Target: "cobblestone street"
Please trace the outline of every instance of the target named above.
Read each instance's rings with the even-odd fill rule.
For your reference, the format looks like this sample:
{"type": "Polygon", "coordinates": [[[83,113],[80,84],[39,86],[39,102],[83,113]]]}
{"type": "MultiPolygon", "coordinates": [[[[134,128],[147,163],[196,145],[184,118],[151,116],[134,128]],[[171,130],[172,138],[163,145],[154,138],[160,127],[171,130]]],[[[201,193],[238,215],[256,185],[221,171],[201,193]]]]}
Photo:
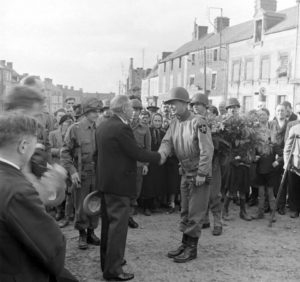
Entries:
{"type": "MultiPolygon", "coordinates": [[[[272,228],[267,227],[267,218],[261,220],[248,223],[238,218],[238,208],[234,206],[233,219],[224,226],[224,234],[219,237],[212,236],[210,230],[204,230],[202,237],[199,242],[198,259],[187,264],[176,264],[166,257],[167,250],[179,244],[181,235],[177,230],[177,224],[179,220],[179,213],[170,215],[162,214],[154,214],[150,218],[139,214],[136,218],[142,228],[134,230],[130,229],[128,235],[126,255],[127,265],[124,269],[135,273],[135,281],[158,281],[203,282],[212,281],[216,282],[233,281],[300,281],[300,271],[298,266],[300,258],[300,254],[298,249],[299,243],[300,221],[290,219],[288,215],[282,216],[277,215],[277,221],[272,228]]],[[[71,226],[63,230],[68,238],[67,267],[82,281],[104,281],[100,270],[99,247],[91,247],[86,251],[78,251],[77,246],[77,234],[71,226]]],[[[254,213],[254,207],[248,211],[254,213]]],[[[99,228],[97,234],[101,233],[99,228]]]]}

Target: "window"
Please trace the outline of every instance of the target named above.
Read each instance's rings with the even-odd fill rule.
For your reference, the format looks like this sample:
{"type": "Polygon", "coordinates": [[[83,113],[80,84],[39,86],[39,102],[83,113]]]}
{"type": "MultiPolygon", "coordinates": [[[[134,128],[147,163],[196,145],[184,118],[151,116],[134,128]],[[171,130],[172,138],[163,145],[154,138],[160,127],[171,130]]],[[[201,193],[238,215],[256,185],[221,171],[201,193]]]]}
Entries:
{"type": "Polygon", "coordinates": [[[262,20],[258,20],[257,22],[256,20],[255,27],[255,42],[261,42],[262,38],[262,20]]]}
{"type": "Polygon", "coordinates": [[[254,64],[253,59],[247,59],[245,65],[245,79],[246,81],[250,81],[253,80],[253,76],[254,64]]]}
{"type": "Polygon", "coordinates": [[[279,60],[280,62],[279,68],[277,70],[277,74],[278,78],[287,77],[288,75],[289,58],[288,54],[284,53],[286,54],[280,54],[279,60]]]}
{"type": "Polygon", "coordinates": [[[213,56],[213,61],[217,61],[218,59],[218,51],[219,50],[215,49],[214,49],[213,53],[214,51],[213,56]]]}
{"type": "Polygon", "coordinates": [[[166,62],[164,62],[164,72],[166,72],[166,62]]]}
{"type": "Polygon", "coordinates": [[[218,74],[214,73],[212,75],[211,88],[212,90],[216,89],[217,75],[218,74]]]}
{"type": "Polygon", "coordinates": [[[248,112],[253,109],[253,97],[251,96],[244,96],[243,99],[243,108],[244,112],[248,112]]]}
{"type": "Polygon", "coordinates": [[[182,62],[182,57],[179,57],[179,68],[181,68],[182,62]]]}
{"type": "Polygon", "coordinates": [[[207,50],[206,53],[206,60],[207,64],[211,64],[213,60],[213,57],[214,55],[212,50],[207,50]]]}
{"type": "Polygon", "coordinates": [[[191,64],[194,65],[195,65],[195,54],[192,54],[191,60],[191,64]]]}
{"type": "Polygon", "coordinates": [[[195,81],[195,77],[193,74],[191,77],[190,75],[189,84],[190,86],[194,85],[195,81]]]}
{"type": "Polygon", "coordinates": [[[281,104],[282,103],[286,100],[286,96],[284,95],[278,95],[277,98],[277,104],[281,104]]]}
{"type": "Polygon", "coordinates": [[[240,62],[238,61],[234,62],[233,61],[232,70],[232,81],[235,82],[239,82],[240,76],[240,62]]]}
{"type": "Polygon", "coordinates": [[[270,60],[268,56],[267,57],[263,57],[261,60],[260,77],[260,79],[269,79],[270,77],[270,60]]]}
{"type": "Polygon", "coordinates": [[[173,70],[173,66],[174,64],[172,59],[170,62],[171,67],[169,68],[172,70],[173,70]]]}

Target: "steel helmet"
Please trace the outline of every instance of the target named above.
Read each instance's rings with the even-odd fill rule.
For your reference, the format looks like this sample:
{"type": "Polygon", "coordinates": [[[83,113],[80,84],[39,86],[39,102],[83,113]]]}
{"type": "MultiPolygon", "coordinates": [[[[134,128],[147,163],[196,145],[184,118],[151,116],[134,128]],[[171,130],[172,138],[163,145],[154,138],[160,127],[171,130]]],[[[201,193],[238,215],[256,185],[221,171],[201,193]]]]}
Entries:
{"type": "Polygon", "coordinates": [[[182,101],[188,103],[190,102],[189,95],[189,94],[185,88],[181,87],[175,87],[170,90],[168,94],[168,98],[163,102],[167,104],[170,103],[170,102],[175,100],[182,101]]]}
{"type": "Polygon", "coordinates": [[[227,109],[231,107],[236,107],[240,108],[240,104],[237,98],[229,98],[226,103],[226,109],[227,109]]]}
{"type": "Polygon", "coordinates": [[[191,103],[190,103],[192,107],[195,104],[201,104],[205,106],[206,107],[210,106],[209,105],[209,101],[207,95],[201,93],[197,93],[192,96],[191,103]]]}
{"type": "Polygon", "coordinates": [[[86,98],[82,103],[83,114],[87,113],[91,111],[99,111],[101,110],[103,105],[102,101],[97,99],[98,98],[86,98]]]}
{"type": "Polygon", "coordinates": [[[143,108],[141,101],[137,99],[132,99],[131,101],[130,99],[130,103],[132,107],[132,108],[137,109],[138,109],[142,110],[143,108]]]}

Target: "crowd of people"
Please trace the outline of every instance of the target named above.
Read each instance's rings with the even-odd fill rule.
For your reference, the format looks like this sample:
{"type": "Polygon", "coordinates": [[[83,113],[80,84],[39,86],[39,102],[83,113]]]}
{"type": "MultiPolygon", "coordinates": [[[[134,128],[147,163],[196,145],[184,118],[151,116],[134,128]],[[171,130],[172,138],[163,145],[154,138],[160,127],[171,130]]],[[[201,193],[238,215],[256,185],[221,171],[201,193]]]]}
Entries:
{"type": "MultiPolygon", "coordinates": [[[[27,227],[34,221],[44,221],[36,230],[44,237],[41,242],[52,240],[56,251],[55,256],[42,243],[34,254],[40,259],[40,253],[46,252],[56,263],[43,256],[43,271],[34,269],[34,264],[25,263],[37,277],[45,277],[49,274],[56,276],[62,271],[57,262],[62,260],[65,250],[65,243],[58,230],[72,223],[78,232],[78,249],[85,250],[90,245],[101,245],[101,266],[105,280],[131,280],[134,276],[123,272],[122,267],[126,262],[124,256],[127,228],[139,228],[139,223],[134,219],[137,212],[149,217],[154,213],[173,213],[180,209],[181,217],[180,230],[183,234],[180,247],[168,252],[167,256],[179,264],[197,258],[197,244],[203,228],[210,228],[209,212],[213,214],[212,234],[218,236],[222,234],[222,221],[231,220],[230,202],[240,205],[240,219],[248,221],[265,218],[265,214],[275,210],[283,216],[288,206],[292,218],[299,218],[300,204],[300,104],[295,105],[293,113],[291,104],[286,101],[276,106],[274,118],[265,106],[265,97],[261,95],[258,108],[252,112],[258,116],[259,125],[255,130],[260,142],[254,149],[256,157],[250,162],[241,155],[232,152],[229,145],[224,149],[212,131],[209,121],[221,117],[238,119],[241,114],[239,100],[230,98],[216,106],[210,105],[207,95],[200,93],[190,96],[186,89],[179,87],[172,89],[161,108],[154,106],[144,107],[139,97],[118,96],[111,101],[101,101],[95,98],[87,98],[80,104],[75,104],[75,98],[66,97],[65,107],[56,111],[53,116],[45,109],[43,96],[44,88],[42,82],[36,77],[28,76],[7,97],[4,110],[9,114],[0,121],[0,165],[5,172],[7,164],[17,167],[18,172],[10,170],[5,179],[1,170],[1,186],[17,177],[20,183],[29,180],[36,189],[41,201],[46,208],[47,216],[38,209],[39,203],[30,192],[30,187],[26,190],[32,206],[17,207],[23,200],[5,193],[4,197],[15,200],[1,203],[1,219],[4,214],[16,225],[0,223],[0,235],[18,230],[20,236],[31,238],[27,227]],[[101,197],[102,212],[88,213],[84,202],[92,194],[101,197]],[[18,149],[13,160],[5,153],[11,142],[17,144],[18,149]],[[39,210],[34,219],[25,218],[23,224],[17,226],[18,217],[32,216],[26,209],[39,210]],[[285,168],[289,170],[282,192],[278,196],[278,190],[285,168]],[[94,233],[102,217],[101,239],[94,233]],[[257,207],[256,213],[249,215],[246,204],[257,207]],[[37,144],[27,139],[37,130],[37,144]],[[55,228],[49,216],[54,217],[57,223],[55,228]],[[46,235],[44,228],[54,230],[46,235]],[[25,178],[19,173],[20,167],[25,178]]],[[[10,274],[0,271],[0,281],[9,281],[10,274]]],[[[0,263],[4,262],[6,251],[0,247],[0,263]]],[[[22,237],[21,242],[29,248],[34,248],[22,237]]],[[[21,281],[49,281],[40,279],[26,280],[21,281]]],[[[28,256],[24,250],[24,262],[28,256]]]]}

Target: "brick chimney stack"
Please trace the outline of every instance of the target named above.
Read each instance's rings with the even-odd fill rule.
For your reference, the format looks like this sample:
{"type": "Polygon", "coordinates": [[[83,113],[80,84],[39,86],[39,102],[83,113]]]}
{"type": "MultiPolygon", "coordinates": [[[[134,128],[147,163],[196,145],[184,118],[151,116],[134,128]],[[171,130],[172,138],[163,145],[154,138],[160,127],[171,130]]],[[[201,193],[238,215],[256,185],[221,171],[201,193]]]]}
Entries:
{"type": "Polygon", "coordinates": [[[215,32],[215,33],[219,33],[226,28],[229,27],[230,23],[230,19],[227,17],[218,17],[214,20],[215,32]]]}
{"type": "Polygon", "coordinates": [[[7,69],[8,67],[11,71],[13,68],[13,63],[11,62],[7,62],[7,69]]]}
{"type": "Polygon", "coordinates": [[[192,37],[192,40],[198,40],[200,39],[206,35],[207,35],[208,30],[208,26],[201,26],[196,23],[196,20],[194,23],[194,29],[192,37]]]}
{"type": "Polygon", "coordinates": [[[260,10],[276,12],[277,10],[277,0],[256,0],[255,3],[255,11],[256,13],[260,10]]]}

